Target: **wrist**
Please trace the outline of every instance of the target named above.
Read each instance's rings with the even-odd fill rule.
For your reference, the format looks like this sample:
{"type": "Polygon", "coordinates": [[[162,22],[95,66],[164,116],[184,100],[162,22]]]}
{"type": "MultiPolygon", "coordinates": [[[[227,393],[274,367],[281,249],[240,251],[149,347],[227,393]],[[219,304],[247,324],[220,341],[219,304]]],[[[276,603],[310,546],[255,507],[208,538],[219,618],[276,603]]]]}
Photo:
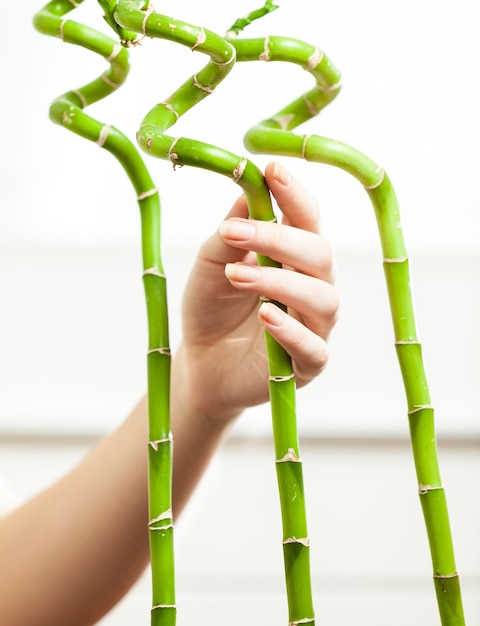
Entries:
{"type": "Polygon", "coordinates": [[[212,430],[225,430],[243,412],[243,408],[231,406],[215,400],[207,390],[207,385],[198,382],[198,378],[192,373],[192,368],[187,349],[182,344],[177,351],[172,361],[171,382],[171,404],[172,420],[178,414],[186,416],[192,421],[197,421],[204,424],[209,424],[212,430]]]}

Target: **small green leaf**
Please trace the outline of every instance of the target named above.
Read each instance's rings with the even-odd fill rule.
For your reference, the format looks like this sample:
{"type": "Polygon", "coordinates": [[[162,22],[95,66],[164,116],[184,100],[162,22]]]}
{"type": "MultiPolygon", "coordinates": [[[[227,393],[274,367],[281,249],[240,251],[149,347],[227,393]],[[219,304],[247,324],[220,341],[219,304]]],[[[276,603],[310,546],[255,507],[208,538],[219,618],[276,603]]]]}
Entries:
{"type": "Polygon", "coordinates": [[[137,40],[138,34],[124,29],[117,24],[114,18],[114,13],[117,4],[117,0],[97,0],[104,12],[104,18],[107,23],[118,35],[122,44],[127,46],[137,40]]]}
{"type": "Polygon", "coordinates": [[[228,36],[237,36],[240,32],[254,21],[261,18],[270,13],[279,7],[279,5],[274,4],[273,0],[267,0],[264,5],[264,6],[251,12],[247,16],[237,19],[234,23],[228,30],[228,36]]]}

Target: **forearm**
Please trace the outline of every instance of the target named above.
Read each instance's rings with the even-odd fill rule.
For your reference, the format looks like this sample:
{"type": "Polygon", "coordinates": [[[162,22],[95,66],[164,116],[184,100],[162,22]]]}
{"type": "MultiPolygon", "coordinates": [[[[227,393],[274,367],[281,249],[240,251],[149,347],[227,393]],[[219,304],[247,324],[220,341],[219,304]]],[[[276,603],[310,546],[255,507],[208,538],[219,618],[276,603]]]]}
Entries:
{"type": "Polygon", "coordinates": [[[0,623],[18,626],[33,622],[36,626],[77,625],[85,626],[95,622],[119,600],[135,581],[148,563],[146,464],[145,455],[146,426],[143,401],[119,428],[92,450],[82,463],[61,480],[0,522],[0,623]]]}
{"type": "MultiPolygon", "coordinates": [[[[40,626],[86,626],[94,623],[113,607],[136,581],[148,563],[147,458],[148,427],[147,402],[143,399],[123,424],[91,451],[80,465],[58,482],[0,522],[0,625],[21,626],[30,623],[40,626]]],[[[192,408],[185,392],[180,354],[174,361],[172,370],[172,428],[174,439],[174,512],[176,518],[187,502],[225,431],[225,425],[205,419],[192,408]]]]}

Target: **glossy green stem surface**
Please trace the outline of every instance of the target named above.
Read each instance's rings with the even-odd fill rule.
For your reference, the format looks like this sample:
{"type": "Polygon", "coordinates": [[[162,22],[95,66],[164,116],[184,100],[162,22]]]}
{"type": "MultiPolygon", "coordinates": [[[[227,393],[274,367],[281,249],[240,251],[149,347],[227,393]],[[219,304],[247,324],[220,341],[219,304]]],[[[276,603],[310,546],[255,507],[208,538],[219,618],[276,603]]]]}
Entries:
{"type": "MultiPolygon", "coordinates": [[[[316,135],[296,135],[290,131],[314,116],[329,102],[329,98],[338,90],[339,78],[321,53],[316,53],[332,71],[329,75],[330,84],[323,84],[318,93],[314,89],[248,131],[245,137],[245,145],[252,153],[282,155],[341,168],[356,178],[367,191],[375,212],[384,258],[384,268],[395,335],[395,344],[407,399],[410,434],[422,508],[431,552],[434,582],[442,626],[461,626],[465,625],[458,574],[456,568],[445,493],[440,476],[433,414],[420,344],[417,335],[410,280],[409,264],[403,236],[397,199],[392,185],[386,173],[364,154],[346,144],[316,135]]],[[[299,64],[312,73],[319,85],[318,78],[309,66],[294,56],[281,58],[276,41],[269,39],[256,44],[257,60],[285,60],[299,64]]],[[[236,45],[238,62],[255,60],[255,55],[242,49],[245,44],[236,45]]],[[[297,45],[294,50],[301,50],[302,44],[297,45]]]]}
{"type": "Polygon", "coordinates": [[[175,595],[172,505],[172,440],[170,429],[169,395],[170,391],[170,358],[166,285],[161,255],[160,241],[161,211],[159,194],[136,146],[122,133],[114,127],[100,122],[86,114],[84,110],[87,106],[113,93],[126,79],[129,69],[129,53],[124,46],[92,28],[64,18],[65,14],[75,7],[67,0],[55,0],[47,5],[34,16],[34,25],[40,32],[86,48],[102,56],[109,64],[107,71],[94,81],[59,97],[51,104],[50,117],[54,122],[107,150],[115,156],[127,174],[135,190],[141,218],[143,270],[148,326],[148,346],[147,363],[149,438],[148,453],[149,511],[149,530],[152,571],[153,599],[152,622],[168,626],[175,624],[175,595]],[[158,621],[158,614],[165,615],[164,621],[158,621]]]}
{"type": "MultiPolygon", "coordinates": [[[[250,217],[270,221],[275,220],[269,192],[262,173],[251,161],[219,147],[189,138],[168,136],[166,132],[184,113],[214,90],[233,68],[240,41],[229,42],[205,29],[176,22],[171,17],[164,21],[136,0],[120,0],[115,16],[116,21],[124,28],[142,33],[147,36],[170,39],[208,55],[211,59],[204,68],[187,81],[168,98],[154,107],[144,118],[137,134],[138,143],[145,152],[157,158],[171,161],[174,166],[194,166],[227,176],[241,187],[246,196],[250,217]]],[[[310,576],[309,549],[302,472],[298,446],[295,404],[295,386],[291,359],[284,349],[266,332],[266,338],[270,380],[269,384],[276,455],[276,463],[283,522],[283,540],[290,623],[314,623],[310,576]]],[[[325,73],[328,69],[325,63],[321,68],[315,68],[320,82],[328,83],[325,73]]],[[[269,258],[259,255],[258,262],[262,265],[278,265],[269,258]]],[[[323,99],[331,99],[332,89],[320,90],[323,99]]],[[[299,43],[283,38],[294,49],[299,43]]],[[[252,49],[249,43],[244,50],[252,49]]],[[[279,44],[279,56],[282,48],[279,44]]]]}

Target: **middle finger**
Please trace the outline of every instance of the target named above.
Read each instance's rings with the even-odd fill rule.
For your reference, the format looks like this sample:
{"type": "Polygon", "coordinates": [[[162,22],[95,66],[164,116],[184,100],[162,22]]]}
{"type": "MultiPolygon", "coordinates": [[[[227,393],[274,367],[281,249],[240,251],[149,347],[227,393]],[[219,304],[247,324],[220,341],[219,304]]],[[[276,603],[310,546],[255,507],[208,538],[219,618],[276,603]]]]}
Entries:
{"type": "Polygon", "coordinates": [[[323,237],[317,234],[287,225],[240,218],[232,218],[223,222],[220,228],[220,233],[225,242],[234,247],[258,253],[269,257],[281,264],[292,268],[307,275],[318,278],[333,284],[335,279],[333,255],[330,245],[323,237]]]}

